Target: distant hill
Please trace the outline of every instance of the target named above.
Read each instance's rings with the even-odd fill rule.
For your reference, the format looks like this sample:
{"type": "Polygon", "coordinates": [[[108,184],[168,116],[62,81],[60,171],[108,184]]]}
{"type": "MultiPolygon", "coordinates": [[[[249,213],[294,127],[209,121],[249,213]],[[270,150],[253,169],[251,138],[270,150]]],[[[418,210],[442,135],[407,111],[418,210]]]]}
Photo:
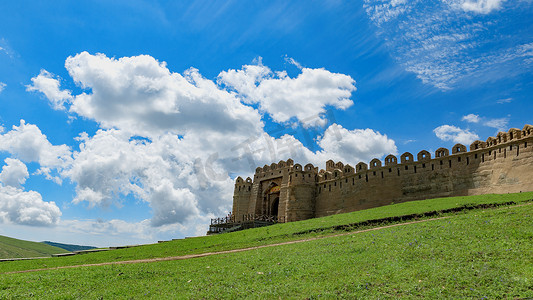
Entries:
{"type": "Polygon", "coordinates": [[[64,249],[37,242],[26,241],[8,237],[0,236],[0,259],[7,258],[18,258],[41,257],[47,257],[53,254],[64,253],[69,252],[64,249]]]}
{"type": "Polygon", "coordinates": [[[70,252],[85,250],[95,249],[97,247],[87,246],[75,245],[69,244],[65,244],[48,241],[41,242],[43,243],[52,246],[60,248],[66,250],[70,252]]]}

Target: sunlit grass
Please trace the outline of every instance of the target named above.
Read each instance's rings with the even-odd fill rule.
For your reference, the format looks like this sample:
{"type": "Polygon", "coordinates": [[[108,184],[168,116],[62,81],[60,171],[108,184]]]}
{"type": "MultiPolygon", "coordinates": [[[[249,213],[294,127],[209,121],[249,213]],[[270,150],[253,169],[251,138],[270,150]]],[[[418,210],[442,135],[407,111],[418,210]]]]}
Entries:
{"type": "Polygon", "coordinates": [[[0,259],[7,258],[17,258],[40,257],[45,257],[53,255],[51,254],[64,253],[68,251],[57,247],[52,246],[42,243],[20,240],[4,236],[0,236],[0,259]]]}
{"type": "MultiPolygon", "coordinates": [[[[329,234],[335,231],[334,227],[390,217],[437,211],[468,205],[475,205],[491,203],[502,203],[511,201],[518,203],[533,199],[533,192],[528,193],[442,198],[402,203],[349,213],[289,223],[219,235],[180,240],[125,249],[57,258],[42,259],[29,261],[9,262],[0,263],[0,273],[11,271],[45,268],[73,265],[162,257],[221,251],[289,241],[329,234]]],[[[366,228],[360,226],[355,228],[366,228]]]]}
{"type": "Polygon", "coordinates": [[[20,297],[55,298],[129,298],[133,297],[172,298],[219,298],[223,299],[246,298],[277,299],[360,298],[467,298],[484,299],[533,297],[533,204],[524,206],[472,211],[449,218],[367,232],[229,254],[222,254],[195,259],[144,264],[107,266],[45,271],[33,273],[3,275],[0,284],[0,298],[20,297]]]}

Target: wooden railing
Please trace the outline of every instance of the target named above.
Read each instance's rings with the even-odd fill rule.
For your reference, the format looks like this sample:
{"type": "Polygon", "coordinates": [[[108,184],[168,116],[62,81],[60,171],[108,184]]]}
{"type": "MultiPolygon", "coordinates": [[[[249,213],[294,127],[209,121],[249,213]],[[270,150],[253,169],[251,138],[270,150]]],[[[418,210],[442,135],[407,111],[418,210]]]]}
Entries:
{"type": "Polygon", "coordinates": [[[228,224],[245,222],[250,221],[256,221],[275,222],[273,223],[280,222],[284,222],[286,218],[272,215],[256,214],[245,214],[241,218],[237,218],[233,215],[225,217],[211,219],[211,225],[221,225],[228,224]]]}

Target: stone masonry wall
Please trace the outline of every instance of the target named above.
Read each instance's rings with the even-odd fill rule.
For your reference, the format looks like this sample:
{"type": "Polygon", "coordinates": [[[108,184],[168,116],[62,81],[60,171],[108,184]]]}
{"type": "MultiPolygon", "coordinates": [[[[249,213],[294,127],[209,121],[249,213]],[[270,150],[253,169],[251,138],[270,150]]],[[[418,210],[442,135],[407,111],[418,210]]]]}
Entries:
{"type": "Polygon", "coordinates": [[[491,193],[510,193],[524,191],[533,191],[533,126],[526,125],[523,130],[513,129],[506,133],[501,132],[495,137],[488,138],[486,142],[476,141],[470,145],[470,152],[464,145],[458,144],[453,147],[450,155],[448,148],[438,148],[433,159],[428,151],[419,152],[416,158],[410,153],[403,153],[398,160],[393,154],[386,157],[383,164],[379,159],[373,159],[369,165],[361,162],[354,167],[331,161],[326,162],[326,170],[319,170],[309,163],[304,167],[289,160],[256,169],[253,181],[249,177],[245,180],[239,177],[236,181],[233,208],[233,213],[236,217],[248,213],[264,214],[270,209],[264,201],[269,197],[268,192],[270,187],[280,184],[278,217],[283,221],[294,221],[340,213],[348,212],[401,202],[439,197],[486,194],[491,193]]]}

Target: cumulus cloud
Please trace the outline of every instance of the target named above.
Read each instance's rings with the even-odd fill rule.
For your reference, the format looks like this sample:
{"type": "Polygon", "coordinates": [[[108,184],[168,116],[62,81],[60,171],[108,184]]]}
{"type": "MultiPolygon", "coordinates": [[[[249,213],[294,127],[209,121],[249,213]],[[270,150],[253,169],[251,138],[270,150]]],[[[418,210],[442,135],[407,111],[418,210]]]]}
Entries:
{"type": "Polygon", "coordinates": [[[144,201],[150,205],[153,214],[152,225],[157,226],[174,223],[183,223],[190,219],[214,212],[219,213],[227,209],[230,202],[233,183],[226,172],[216,171],[222,173],[222,178],[210,181],[208,186],[201,187],[198,183],[198,177],[193,166],[194,155],[202,155],[203,152],[194,152],[186,140],[180,140],[178,136],[169,134],[156,137],[152,141],[132,139],[123,131],[111,129],[112,130],[99,130],[93,137],[81,136],[80,150],[74,152],[74,159],[70,168],[62,173],[77,184],[74,203],[87,203],[90,207],[97,206],[121,205],[121,199],[128,195],[144,201]]]}
{"type": "Polygon", "coordinates": [[[72,99],[71,92],[67,90],[60,90],[60,84],[59,79],[55,76],[47,71],[43,69],[38,76],[31,78],[32,84],[26,86],[27,91],[37,91],[43,93],[49,101],[52,107],[56,110],[65,110],[65,103],[69,103],[72,99]]]}
{"type": "Polygon", "coordinates": [[[0,93],[4,90],[7,85],[4,83],[0,82],[0,93]]]}
{"type": "Polygon", "coordinates": [[[459,128],[455,126],[447,125],[443,125],[434,129],[434,132],[438,138],[444,141],[452,141],[455,143],[460,143],[464,145],[469,145],[480,137],[476,134],[468,130],[459,128]]]}
{"type": "Polygon", "coordinates": [[[388,154],[397,154],[397,148],[393,140],[382,134],[371,129],[360,129],[348,130],[337,124],[333,124],[328,128],[320,139],[318,144],[324,149],[320,152],[324,158],[329,157],[328,159],[341,160],[345,162],[357,163],[361,161],[367,162],[376,157],[381,157],[388,154]]]}
{"type": "Polygon", "coordinates": [[[276,122],[286,122],[295,117],[301,122],[307,119],[324,113],[327,105],[340,109],[346,109],[354,103],[350,99],[352,92],[356,91],[355,82],[349,75],[330,72],[324,69],[318,69],[302,68],[300,74],[295,78],[289,77],[286,72],[274,72],[269,68],[261,64],[255,65],[246,65],[240,70],[231,70],[220,72],[218,79],[220,83],[236,91],[237,95],[247,103],[258,103],[261,110],[270,114],[276,122]]]}
{"type": "Polygon", "coordinates": [[[57,224],[61,215],[61,211],[54,202],[45,202],[39,193],[32,191],[27,192],[15,187],[9,186],[0,186],[0,222],[5,223],[11,223],[23,225],[38,226],[49,226],[57,224]]]}
{"type": "Polygon", "coordinates": [[[152,225],[157,227],[158,226],[175,223],[175,220],[186,220],[199,215],[199,211],[197,207],[197,200],[195,195],[188,189],[176,189],[172,183],[168,180],[164,180],[162,184],[158,185],[151,195],[151,200],[153,211],[152,225]]]}
{"type": "Polygon", "coordinates": [[[25,164],[19,160],[10,158],[6,158],[5,161],[6,164],[2,167],[2,171],[0,173],[0,182],[5,186],[19,187],[25,183],[29,175],[27,168],[25,164]]]}
{"type": "Polygon", "coordinates": [[[291,158],[302,163],[311,162],[321,166],[331,158],[353,163],[396,152],[394,141],[371,129],[348,130],[339,125],[329,125],[319,140],[321,150],[311,151],[293,136],[288,134],[275,139],[264,131],[261,113],[249,105],[258,103],[262,110],[269,113],[280,123],[295,117],[301,124],[311,119],[323,127],[325,119],[317,115],[325,112],[325,105],[343,109],[351,105],[350,97],[355,88],[353,79],[346,75],[332,73],[326,70],[303,68],[297,77],[291,78],[284,72],[275,73],[260,64],[220,73],[218,83],[203,77],[197,69],[189,69],[181,74],[169,71],[165,63],[146,55],[118,58],[109,58],[103,54],[92,55],[86,52],[67,58],[65,65],[72,79],[85,91],[64,102],[69,112],[98,122],[102,128],[91,136],[84,132],[77,138],[79,149],[72,150],[65,146],[51,146],[38,129],[24,123],[0,137],[0,144],[23,161],[39,161],[43,173],[57,171],[57,175],[76,184],[76,194],[72,203],[104,207],[119,206],[133,198],[148,204],[151,209],[152,218],[137,225],[106,221],[99,225],[102,231],[119,231],[127,228],[147,234],[169,228],[179,228],[183,232],[193,230],[205,231],[205,221],[230,209],[234,183],[229,174],[251,175],[257,166],[291,158]],[[31,131],[32,140],[40,141],[25,147],[20,142],[26,131],[31,131]],[[48,149],[42,153],[36,149],[48,149]]]}
{"type": "Polygon", "coordinates": [[[462,117],[462,121],[465,121],[471,123],[479,123],[481,119],[479,116],[480,115],[473,114],[469,114],[462,117]]]}
{"type": "Polygon", "coordinates": [[[133,135],[152,136],[168,132],[184,135],[190,132],[215,131],[228,134],[241,134],[245,131],[253,132],[260,130],[262,124],[260,115],[252,108],[241,104],[239,100],[229,93],[218,88],[215,83],[202,77],[197,69],[190,69],[182,74],[170,72],[164,62],[159,62],[151,56],[145,55],[115,59],[109,58],[102,54],[93,55],[83,52],[67,59],[65,65],[74,81],[84,89],[90,89],[89,93],[83,93],[74,97],[70,111],[99,123],[105,128],[118,128],[133,135]]]}
{"type": "Polygon", "coordinates": [[[70,147],[63,145],[56,146],[51,144],[46,137],[36,125],[30,124],[26,124],[25,120],[20,120],[20,126],[12,126],[12,130],[0,135],[0,151],[4,151],[8,152],[16,158],[27,163],[32,162],[37,162],[42,167],[38,172],[44,174],[48,179],[52,179],[51,171],[53,169],[59,172],[70,165],[72,160],[70,147]]]}

